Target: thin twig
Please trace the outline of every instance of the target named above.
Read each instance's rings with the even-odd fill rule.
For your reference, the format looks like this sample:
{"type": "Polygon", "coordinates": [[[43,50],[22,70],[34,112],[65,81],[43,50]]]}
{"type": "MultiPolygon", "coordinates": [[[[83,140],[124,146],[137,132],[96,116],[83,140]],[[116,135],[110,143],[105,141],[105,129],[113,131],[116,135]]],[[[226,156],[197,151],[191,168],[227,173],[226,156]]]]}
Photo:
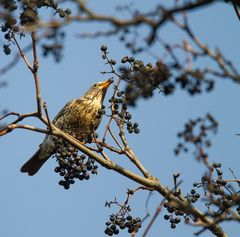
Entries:
{"type": "Polygon", "coordinates": [[[12,36],[15,43],[18,49],[20,54],[27,66],[32,73],[33,71],[33,67],[32,66],[28,61],[23,51],[18,43],[18,40],[17,42],[16,38],[14,34],[12,36]]]}
{"type": "Polygon", "coordinates": [[[36,44],[36,32],[33,31],[31,34],[32,39],[33,55],[34,59],[33,68],[32,74],[33,72],[35,83],[36,94],[37,104],[37,111],[40,117],[42,114],[42,107],[41,96],[39,80],[38,73],[39,65],[37,53],[36,44]]]}
{"type": "Polygon", "coordinates": [[[5,128],[0,131],[0,137],[7,134],[8,133],[9,133],[15,129],[24,129],[33,131],[41,133],[48,134],[49,132],[50,131],[39,128],[34,127],[29,125],[21,124],[9,124],[9,125],[5,127],[5,128]]]}
{"type": "Polygon", "coordinates": [[[123,148],[120,143],[117,139],[110,127],[109,125],[108,130],[109,132],[115,142],[119,147],[122,151],[123,149],[123,148]]]}
{"type": "Polygon", "coordinates": [[[15,112],[10,112],[6,114],[4,114],[4,115],[0,117],[0,121],[9,116],[13,115],[19,117],[20,117],[20,114],[15,112]]]}
{"type": "Polygon", "coordinates": [[[44,102],[43,105],[44,110],[48,121],[49,127],[48,125],[50,133],[52,132],[52,130],[51,121],[49,116],[46,102],[44,102]]]}

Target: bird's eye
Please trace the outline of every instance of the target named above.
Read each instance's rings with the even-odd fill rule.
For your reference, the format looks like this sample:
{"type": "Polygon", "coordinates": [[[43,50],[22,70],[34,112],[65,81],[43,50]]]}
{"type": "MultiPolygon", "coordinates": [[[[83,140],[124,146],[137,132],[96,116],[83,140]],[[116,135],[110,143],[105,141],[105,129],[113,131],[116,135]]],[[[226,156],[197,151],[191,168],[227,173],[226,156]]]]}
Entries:
{"type": "Polygon", "coordinates": [[[94,84],[93,87],[96,87],[97,85],[98,84],[94,84]]]}

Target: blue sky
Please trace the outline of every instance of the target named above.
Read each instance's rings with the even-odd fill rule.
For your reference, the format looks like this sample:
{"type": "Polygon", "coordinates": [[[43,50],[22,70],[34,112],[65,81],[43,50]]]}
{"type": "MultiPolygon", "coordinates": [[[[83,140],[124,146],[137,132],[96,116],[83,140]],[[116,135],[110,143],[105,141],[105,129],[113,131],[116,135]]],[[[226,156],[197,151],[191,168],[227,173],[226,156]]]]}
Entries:
{"type": "MultiPolygon", "coordinates": [[[[134,189],[137,185],[118,174],[100,167],[98,175],[85,182],[78,182],[67,191],[58,185],[59,177],[53,170],[55,166],[55,160],[51,158],[36,176],[30,177],[19,172],[20,166],[35,152],[44,135],[21,130],[17,130],[1,138],[0,148],[1,152],[0,181],[1,190],[0,201],[0,218],[1,222],[0,235],[5,237],[20,236],[30,237],[73,236],[104,236],[105,222],[114,210],[104,207],[105,201],[110,201],[116,197],[120,202],[125,200],[127,188],[134,189]]],[[[160,179],[163,185],[172,186],[172,173],[177,172],[182,173],[183,191],[190,191],[192,183],[199,180],[204,171],[204,166],[195,161],[191,152],[175,158],[173,150],[178,141],[175,134],[182,129],[184,124],[188,119],[203,116],[208,112],[212,113],[220,123],[218,135],[213,137],[213,147],[209,150],[210,162],[217,161],[222,162],[225,178],[233,178],[227,168],[233,168],[237,176],[240,177],[239,166],[240,138],[234,134],[240,133],[240,115],[238,101],[240,101],[239,86],[229,80],[224,80],[217,78],[214,92],[202,96],[190,97],[184,92],[177,91],[174,96],[166,97],[160,94],[148,100],[140,100],[137,107],[132,109],[133,119],[139,123],[141,128],[141,134],[128,136],[130,144],[140,159],[149,171],[160,179]]],[[[73,98],[79,97],[95,82],[107,79],[108,75],[103,75],[99,72],[108,69],[101,58],[100,45],[107,44],[110,51],[110,55],[119,62],[122,57],[130,54],[116,38],[81,39],[75,38],[75,33],[92,31],[96,25],[89,26],[75,24],[69,27],[63,59],[60,64],[55,64],[51,58],[40,58],[40,66],[39,73],[43,99],[48,105],[50,117],[53,118],[66,102],[73,98]]],[[[216,4],[210,8],[194,12],[191,16],[194,31],[211,47],[219,46],[228,58],[235,62],[236,68],[240,65],[238,48],[240,40],[239,23],[232,8],[225,4],[216,4]]],[[[11,111],[25,113],[34,111],[36,107],[33,79],[31,74],[22,61],[0,79],[8,81],[8,87],[1,90],[0,98],[1,106],[5,106],[11,111]]],[[[176,230],[170,230],[168,222],[164,221],[161,214],[148,236],[193,236],[193,232],[200,230],[182,224],[178,225],[176,230]]],[[[131,203],[133,215],[142,217],[146,214],[145,203],[148,193],[143,191],[134,196],[131,203]]],[[[114,13],[115,2],[101,1],[96,1],[89,1],[89,5],[101,13],[114,13]]],[[[171,27],[161,30],[161,36],[170,41],[179,37],[171,27]]],[[[153,194],[148,208],[152,214],[161,200],[157,194],[153,194]]],[[[236,236],[239,231],[239,226],[228,223],[225,227],[229,236],[236,236]]],[[[140,9],[145,9],[153,6],[157,1],[136,1],[140,9]]],[[[133,169],[129,162],[113,155],[113,160],[128,168],[133,169]]],[[[154,59],[145,54],[137,56],[146,62],[154,63],[154,59]]],[[[7,58],[2,53],[0,57],[1,67],[7,62],[7,58]]],[[[39,122],[33,119],[27,119],[28,123],[39,126],[39,122]]],[[[101,135],[107,120],[104,120],[98,131],[101,135]]],[[[122,231],[119,236],[128,236],[127,231],[122,231]]],[[[152,50],[157,53],[159,49],[156,44],[152,50]]],[[[210,236],[206,231],[202,236],[210,236]]]]}

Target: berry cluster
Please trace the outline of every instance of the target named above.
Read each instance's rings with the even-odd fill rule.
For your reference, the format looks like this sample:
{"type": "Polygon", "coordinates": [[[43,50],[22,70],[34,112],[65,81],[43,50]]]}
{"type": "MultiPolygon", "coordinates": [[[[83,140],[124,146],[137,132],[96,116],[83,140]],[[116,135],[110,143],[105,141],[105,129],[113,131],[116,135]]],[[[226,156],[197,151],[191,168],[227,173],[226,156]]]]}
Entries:
{"type": "Polygon", "coordinates": [[[121,63],[124,64],[128,63],[130,65],[126,66],[120,68],[120,73],[122,74],[117,74],[113,67],[116,63],[116,61],[112,59],[110,60],[107,55],[108,53],[107,49],[108,49],[106,45],[101,45],[101,51],[103,52],[102,57],[111,67],[112,70],[109,72],[102,72],[105,73],[112,73],[119,77],[127,82],[127,85],[125,89],[125,102],[130,105],[134,106],[137,99],[141,97],[146,98],[153,96],[153,91],[158,88],[158,89],[163,88],[164,93],[168,94],[172,93],[173,89],[174,89],[172,83],[169,82],[170,73],[167,66],[163,63],[159,61],[156,63],[156,67],[149,63],[145,65],[142,60],[137,60],[133,57],[126,56],[121,59],[121,63]]]}
{"type": "Polygon", "coordinates": [[[121,67],[121,71],[125,78],[128,83],[126,89],[125,88],[126,94],[127,103],[134,106],[137,99],[141,97],[146,98],[153,96],[153,91],[158,88],[161,92],[161,90],[166,94],[171,94],[174,88],[173,84],[169,82],[170,73],[168,68],[163,62],[158,61],[154,67],[151,63],[145,65],[142,60],[137,60],[133,57],[124,56],[121,61],[124,64],[129,63],[131,67],[121,67]]]}
{"type": "Polygon", "coordinates": [[[168,204],[170,203],[166,202],[163,205],[167,210],[169,214],[164,215],[164,219],[169,221],[171,225],[170,225],[172,229],[175,229],[177,224],[181,222],[181,218],[180,217],[184,215],[184,212],[181,211],[174,207],[168,204]]]}
{"type": "MultiPolygon", "coordinates": [[[[132,115],[128,110],[128,99],[127,101],[128,96],[126,92],[124,91],[117,91],[115,96],[110,99],[109,102],[111,103],[112,113],[113,115],[117,115],[120,121],[127,125],[126,126],[129,133],[133,133],[137,134],[141,132],[140,131],[138,123],[132,123],[131,120],[132,119],[132,115]]],[[[110,72],[118,76],[119,76],[115,71],[113,67],[116,63],[116,61],[112,59],[109,59],[107,53],[108,55],[107,46],[102,44],[101,48],[103,59],[107,61],[107,64],[110,64],[112,71],[110,72]]],[[[129,62],[130,64],[135,62],[135,58],[133,57],[124,57],[121,62],[124,63],[129,62]]],[[[99,117],[100,117],[106,113],[105,109],[105,105],[99,112],[99,117]]],[[[130,75],[126,76],[127,77],[130,75]]]]}
{"type": "Polygon", "coordinates": [[[164,219],[169,221],[171,224],[171,228],[174,229],[175,229],[177,224],[181,222],[181,218],[179,217],[175,217],[174,219],[173,215],[164,215],[164,219]]]}
{"type": "Polygon", "coordinates": [[[106,112],[105,107],[106,109],[105,105],[102,105],[101,109],[98,111],[98,116],[97,117],[98,119],[102,118],[102,116],[106,114],[106,112]]]}
{"type": "Polygon", "coordinates": [[[138,217],[134,218],[130,215],[126,216],[127,217],[116,215],[111,215],[109,219],[110,220],[106,222],[106,226],[107,226],[104,232],[111,237],[114,233],[115,235],[119,234],[119,229],[127,229],[128,233],[138,232],[139,228],[141,228],[141,222],[142,222],[141,218],[138,217]]]}
{"type": "Polygon", "coordinates": [[[52,55],[53,56],[55,61],[58,62],[62,59],[63,56],[62,53],[64,45],[63,43],[65,38],[65,32],[58,28],[54,28],[54,30],[53,28],[47,37],[46,36],[46,41],[41,45],[42,49],[43,56],[46,57],[50,55],[52,55]]]}
{"type": "Polygon", "coordinates": [[[118,91],[116,95],[117,95],[117,98],[113,98],[109,101],[113,103],[113,114],[118,114],[119,119],[122,120],[123,120],[127,127],[127,131],[130,133],[134,133],[133,132],[136,134],[140,133],[140,131],[139,126],[137,122],[133,123],[131,121],[132,117],[131,113],[127,111],[128,107],[126,101],[125,92],[123,91],[118,91]],[[121,109],[120,111],[118,110],[121,109]]]}
{"type": "MultiPolygon", "coordinates": [[[[220,218],[224,215],[227,215],[230,219],[232,215],[240,214],[240,207],[238,202],[236,201],[239,196],[239,191],[236,191],[236,187],[232,185],[237,182],[228,182],[223,179],[223,174],[220,163],[214,162],[210,167],[210,174],[206,175],[201,178],[201,182],[194,182],[193,186],[198,188],[202,188],[204,192],[206,199],[205,205],[207,206],[208,210],[208,214],[214,218],[220,218]],[[237,214],[230,210],[233,206],[237,206],[236,209],[237,214]]],[[[230,169],[230,170],[234,176],[234,172],[230,169]]],[[[194,195],[198,195],[195,192],[194,195]]],[[[239,186],[238,187],[239,190],[239,186]]]]}
{"type": "Polygon", "coordinates": [[[63,177],[63,179],[59,181],[59,185],[63,186],[65,189],[69,189],[71,184],[74,184],[76,179],[79,180],[89,180],[90,178],[90,171],[92,175],[93,174],[98,174],[98,167],[93,159],[83,154],[79,155],[78,150],[73,147],[67,143],[65,142],[56,142],[57,149],[55,155],[57,159],[58,165],[55,169],[55,172],[60,174],[59,175],[63,177]]]}
{"type": "Polygon", "coordinates": [[[212,91],[214,87],[214,81],[209,79],[210,80],[208,80],[204,78],[204,73],[197,69],[198,70],[194,70],[190,73],[183,72],[180,76],[177,76],[175,80],[177,84],[179,84],[183,90],[184,89],[188,91],[187,92],[191,95],[194,95],[202,93],[203,89],[203,85],[205,85],[205,91],[208,92],[212,91]]]}
{"type": "Polygon", "coordinates": [[[193,189],[192,189],[190,193],[190,195],[189,193],[186,197],[189,203],[193,203],[197,202],[200,197],[200,194],[195,191],[197,190],[193,189]]]}
{"type": "MultiPolygon", "coordinates": [[[[3,50],[6,55],[9,55],[11,52],[10,46],[11,46],[13,34],[18,34],[21,36],[25,35],[20,31],[20,26],[29,27],[37,24],[41,18],[38,13],[40,8],[46,7],[54,10],[54,14],[58,14],[60,18],[61,17],[68,17],[71,13],[71,9],[65,9],[59,8],[55,1],[51,0],[29,1],[19,1],[11,0],[9,1],[1,1],[1,5],[5,10],[3,19],[3,23],[0,27],[2,32],[4,32],[4,37],[7,41],[3,46],[3,50]]],[[[53,51],[56,53],[56,44],[53,51]]],[[[59,29],[55,28],[51,31],[56,31],[59,29]]],[[[50,33],[52,39],[54,37],[52,33],[50,33]]],[[[50,36],[48,34],[47,38],[50,36]]]]}
{"type": "MultiPolygon", "coordinates": [[[[194,120],[191,120],[185,124],[184,129],[185,130],[180,132],[176,135],[184,141],[180,142],[179,142],[174,150],[175,154],[177,155],[182,151],[186,152],[188,151],[187,144],[192,144],[197,148],[201,147],[203,148],[207,148],[211,146],[211,142],[209,138],[208,137],[209,132],[217,133],[218,123],[215,119],[211,114],[208,114],[203,118],[200,117],[194,120]]],[[[202,152],[197,152],[195,157],[199,160],[204,159],[208,155],[202,152]]]]}

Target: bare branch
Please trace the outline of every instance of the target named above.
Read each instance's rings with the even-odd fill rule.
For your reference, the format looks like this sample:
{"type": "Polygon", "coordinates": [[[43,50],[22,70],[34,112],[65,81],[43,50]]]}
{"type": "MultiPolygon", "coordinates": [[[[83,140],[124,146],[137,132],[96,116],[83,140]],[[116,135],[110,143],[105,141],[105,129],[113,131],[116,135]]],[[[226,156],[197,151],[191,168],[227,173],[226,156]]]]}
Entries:
{"type": "Polygon", "coordinates": [[[36,94],[37,104],[37,111],[40,116],[42,113],[42,107],[41,96],[39,80],[38,74],[38,70],[39,66],[37,53],[36,46],[36,32],[32,32],[31,34],[32,40],[33,54],[34,60],[32,74],[33,72],[35,83],[36,94]]]}
{"type": "Polygon", "coordinates": [[[45,103],[44,101],[43,106],[48,122],[49,126],[48,126],[51,134],[52,131],[51,122],[51,121],[49,116],[46,101],[45,103]]]}
{"type": "Polygon", "coordinates": [[[21,124],[10,124],[1,130],[0,131],[0,137],[6,135],[8,133],[9,133],[15,129],[24,129],[33,131],[41,133],[48,134],[49,132],[49,131],[39,128],[34,127],[29,125],[21,124]]]}
{"type": "Polygon", "coordinates": [[[13,35],[13,39],[19,51],[21,56],[26,64],[30,71],[33,72],[33,67],[32,66],[28,61],[23,51],[18,43],[14,34],[13,35]]]}

